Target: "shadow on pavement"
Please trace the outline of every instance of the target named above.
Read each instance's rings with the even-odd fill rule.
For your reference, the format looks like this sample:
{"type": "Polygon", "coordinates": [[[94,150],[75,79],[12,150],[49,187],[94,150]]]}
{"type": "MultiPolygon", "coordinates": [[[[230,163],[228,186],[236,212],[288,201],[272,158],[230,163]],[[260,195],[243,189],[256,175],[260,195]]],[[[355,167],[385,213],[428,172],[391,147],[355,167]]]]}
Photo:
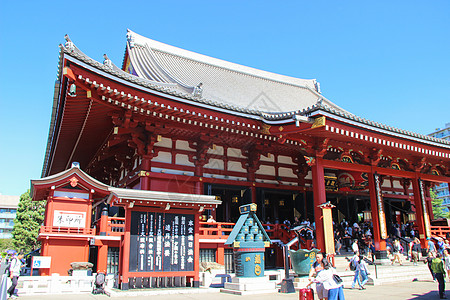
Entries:
{"type": "Polygon", "coordinates": [[[415,296],[407,300],[417,300],[434,299],[439,299],[439,296],[438,291],[434,290],[424,294],[411,294],[415,296]]]}

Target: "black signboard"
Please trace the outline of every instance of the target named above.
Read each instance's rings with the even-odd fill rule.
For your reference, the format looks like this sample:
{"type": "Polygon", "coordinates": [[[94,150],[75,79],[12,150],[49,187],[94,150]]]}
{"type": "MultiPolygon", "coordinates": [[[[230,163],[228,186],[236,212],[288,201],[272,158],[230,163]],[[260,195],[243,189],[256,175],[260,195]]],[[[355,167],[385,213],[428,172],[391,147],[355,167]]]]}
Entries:
{"type": "Polygon", "coordinates": [[[132,212],[131,217],[130,262],[129,268],[130,272],[143,272],[184,271],[194,271],[194,215],[163,213],[141,212],[132,212]]]}

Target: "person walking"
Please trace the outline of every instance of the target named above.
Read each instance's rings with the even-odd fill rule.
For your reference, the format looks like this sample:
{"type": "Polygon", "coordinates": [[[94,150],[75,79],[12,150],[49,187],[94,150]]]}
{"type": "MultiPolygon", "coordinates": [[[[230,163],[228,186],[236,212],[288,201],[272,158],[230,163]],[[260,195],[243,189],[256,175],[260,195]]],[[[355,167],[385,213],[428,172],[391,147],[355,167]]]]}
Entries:
{"type": "Polygon", "coordinates": [[[445,277],[446,273],[444,268],[444,264],[442,260],[442,254],[438,252],[435,256],[437,257],[432,260],[432,269],[435,274],[436,278],[438,282],[439,292],[440,299],[448,299],[445,295],[445,277]]]}
{"type": "Polygon", "coordinates": [[[444,270],[445,268],[446,273],[449,277],[450,279],[450,257],[449,253],[447,249],[444,249],[443,252],[444,270]]]}
{"type": "Polygon", "coordinates": [[[434,282],[436,282],[436,278],[435,274],[432,269],[432,261],[434,258],[434,252],[428,252],[428,254],[425,260],[424,259],[424,263],[426,263],[429,269],[432,276],[434,282]]]}
{"type": "Polygon", "coordinates": [[[357,266],[357,270],[359,274],[358,281],[358,283],[360,287],[360,289],[365,289],[364,285],[366,284],[368,280],[368,276],[369,272],[368,269],[368,265],[363,256],[361,255],[359,255],[359,262],[357,266]]]}
{"type": "Polygon", "coordinates": [[[10,276],[12,283],[12,284],[8,290],[9,298],[12,299],[16,298],[17,296],[15,293],[16,286],[17,286],[21,268],[22,268],[22,264],[21,259],[23,258],[23,254],[21,254],[17,255],[17,251],[16,253],[14,253],[13,257],[10,262],[10,266],[9,268],[10,272],[10,276]]]}
{"type": "MultiPolygon", "coordinates": [[[[419,253],[421,252],[421,248],[420,241],[417,237],[416,239],[415,237],[414,242],[411,248],[411,255],[413,263],[413,265],[417,266],[417,263],[419,259],[419,253]]],[[[450,263],[450,260],[449,261],[450,263]]]]}
{"type": "Polygon", "coordinates": [[[401,247],[400,243],[398,239],[395,239],[393,245],[393,259],[391,263],[391,265],[394,265],[395,261],[398,260],[399,264],[402,265],[402,261],[400,253],[401,251],[401,247]]]}
{"type": "Polygon", "coordinates": [[[357,282],[358,282],[359,285],[359,281],[360,283],[359,274],[358,266],[359,262],[359,252],[358,252],[350,259],[349,266],[344,270],[346,271],[349,269],[355,272],[354,277],[352,284],[352,289],[354,289],[357,282]]]}
{"type": "Polygon", "coordinates": [[[432,238],[427,238],[427,250],[428,254],[430,252],[436,252],[436,247],[434,243],[431,239],[432,238]]]}

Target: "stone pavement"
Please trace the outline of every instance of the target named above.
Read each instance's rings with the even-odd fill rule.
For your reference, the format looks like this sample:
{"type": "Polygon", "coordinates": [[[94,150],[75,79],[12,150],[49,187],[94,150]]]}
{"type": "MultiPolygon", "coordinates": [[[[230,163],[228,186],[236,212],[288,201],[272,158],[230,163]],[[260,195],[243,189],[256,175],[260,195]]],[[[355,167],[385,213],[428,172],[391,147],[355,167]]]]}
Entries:
{"type": "MultiPolygon", "coordinates": [[[[367,290],[349,289],[344,290],[346,300],[361,300],[359,299],[372,300],[378,299],[387,300],[399,300],[412,299],[416,300],[435,299],[439,299],[437,291],[437,283],[430,281],[416,281],[382,285],[378,286],[367,286],[367,290]]],[[[266,300],[299,299],[298,293],[286,294],[275,293],[271,294],[264,294],[245,296],[241,296],[219,293],[217,289],[197,289],[197,293],[170,294],[166,292],[176,292],[172,289],[165,289],[160,291],[167,294],[154,295],[142,295],[147,291],[120,291],[113,294],[111,298],[133,300],[165,300],[169,299],[178,300],[190,300],[194,299],[209,300],[244,300],[251,299],[266,300]]],[[[23,295],[18,299],[29,300],[90,300],[94,299],[103,300],[110,299],[104,295],[81,294],[73,295],[67,295],[42,295],[38,296],[34,295],[23,295]]],[[[183,289],[178,292],[185,292],[190,290],[183,289]]],[[[447,283],[447,288],[450,288],[450,283],[447,283]]]]}

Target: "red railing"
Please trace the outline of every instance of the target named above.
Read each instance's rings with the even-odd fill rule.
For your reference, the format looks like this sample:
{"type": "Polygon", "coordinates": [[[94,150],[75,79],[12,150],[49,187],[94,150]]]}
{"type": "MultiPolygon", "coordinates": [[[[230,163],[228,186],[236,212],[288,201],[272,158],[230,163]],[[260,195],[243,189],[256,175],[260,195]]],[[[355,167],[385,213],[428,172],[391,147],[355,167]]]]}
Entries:
{"type": "Polygon", "coordinates": [[[431,234],[435,236],[439,236],[445,238],[446,238],[449,233],[450,235],[450,227],[446,226],[430,226],[431,234]]]}
{"type": "Polygon", "coordinates": [[[76,234],[89,235],[93,235],[94,233],[94,229],[90,228],[77,228],[63,227],[45,226],[41,226],[40,231],[41,234],[45,233],[52,234],[58,233],[61,234],[76,234]]]}
{"type": "Polygon", "coordinates": [[[121,217],[108,217],[107,230],[106,234],[110,236],[119,236],[123,235],[125,227],[125,218],[121,217]]]}
{"type": "MultiPolygon", "coordinates": [[[[205,222],[200,222],[200,229],[199,231],[201,239],[227,239],[233,228],[236,223],[220,222],[211,223],[205,222]]],[[[283,224],[263,224],[264,228],[271,239],[278,239],[285,243],[289,242],[291,240],[296,236],[294,232],[288,230],[288,228],[283,224]]]]}
{"type": "MultiPolygon", "coordinates": [[[[204,222],[200,222],[199,234],[201,239],[227,239],[233,228],[236,223],[224,222],[218,222],[212,223],[204,222]]],[[[290,231],[284,224],[263,224],[264,228],[271,239],[278,239],[285,243],[289,242],[291,240],[296,236],[294,232],[290,231]]],[[[107,227],[106,231],[106,235],[111,236],[118,236],[123,235],[125,227],[125,218],[115,217],[108,217],[107,227]]],[[[97,225],[97,235],[100,230],[99,225],[97,225]]]]}

